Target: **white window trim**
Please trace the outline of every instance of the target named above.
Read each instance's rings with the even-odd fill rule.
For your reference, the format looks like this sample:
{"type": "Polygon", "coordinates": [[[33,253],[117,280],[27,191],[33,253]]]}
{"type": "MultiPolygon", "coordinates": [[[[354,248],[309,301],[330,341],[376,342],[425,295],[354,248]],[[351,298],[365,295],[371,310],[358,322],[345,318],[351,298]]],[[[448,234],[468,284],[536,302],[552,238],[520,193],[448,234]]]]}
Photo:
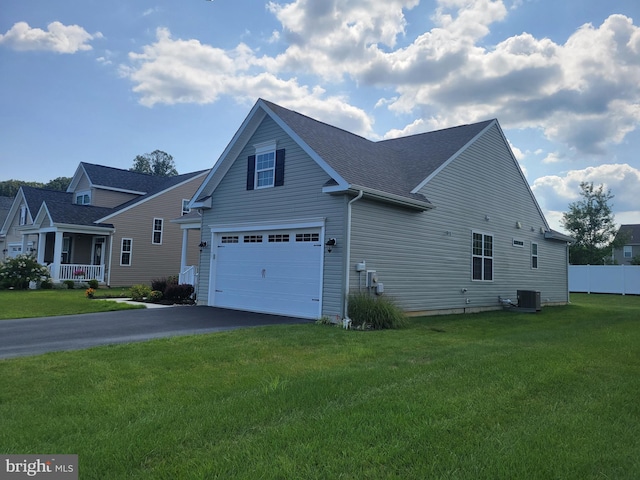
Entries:
{"type": "Polygon", "coordinates": [[[531,242],[531,269],[537,270],[539,267],[539,244],[536,242],[531,242]],[[536,249],[536,253],[534,254],[533,252],[534,246],[535,244],[536,249]],[[534,264],[534,258],[536,259],[535,263],[535,267],[534,264]]]}
{"type": "Polygon", "coordinates": [[[623,258],[632,258],[633,248],[634,247],[630,245],[626,245],[624,246],[623,247],[623,258]]]}
{"type": "Polygon", "coordinates": [[[164,222],[163,218],[154,217],[152,225],[152,244],[155,245],[162,245],[163,237],[164,222]],[[159,242],[155,242],[155,235],[158,231],[160,234],[160,238],[159,242]],[[156,221],[160,220],[160,230],[156,230],[156,221]]]}
{"type": "Polygon", "coordinates": [[[189,213],[190,213],[191,210],[189,206],[190,200],[191,199],[182,199],[182,203],[181,210],[183,216],[189,213]]]}
{"type": "Polygon", "coordinates": [[[255,158],[254,189],[258,189],[271,188],[275,186],[276,151],[277,145],[275,139],[270,141],[264,142],[254,145],[255,151],[255,158]],[[261,155],[268,154],[273,152],[273,167],[266,169],[258,169],[258,157],[261,155]],[[273,172],[271,184],[258,186],[259,173],[265,172],[267,171],[271,171],[273,172]]]}
{"type": "Polygon", "coordinates": [[[19,224],[21,226],[26,225],[27,221],[27,209],[26,205],[21,205],[20,209],[20,213],[19,224]]]}
{"type": "Polygon", "coordinates": [[[512,240],[512,244],[514,247],[523,248],[524,248],[525,242],[523,239],[517,238],[513,238],[512,240]]]}
{"type": "Polygon", "coordinates": [[[80,205],[90,205],[91,203],[91,192],[92,191],[89,190],[85,191],[79,191],[74,193],[75,202],[73,203],[80,205]],[[82,203],[78,203],[78,197],[82,197],[83,201],[82,203]],[[85,196],[88,198],[88,202],[84,202],[84,198],[85,196]]]}
{"type": "Polygon", "coordinates": [[[489,283],[494,282],[495,266],[495,235],[491,233],[474,230],[473,229],[471,239],[471,282],[485,282],[489,283]],[[473,279],[473,261],[475,257],[481,258],[482,264],[481,279],[473,279]],[[475,255],[473,251],[474,245],[474,234],[482,235],[482,255],[475,255]],[[485,236],[488,236],[492,238],[492,254],[490,257],[484,255],[484,246],[485,236]],[[484,261],[486,258],[490,258],[492,260],[491,265],[491,278],[489,281],[484,279],[485,276],[484,261]]]}
{"type": "Polygon", "coordinates": [[[131,266],[132,264],[133,238],[123,238],[121,239],[120,260],[120,266],[131,266]],[[129,263],[126,264],[122,262],[123,257],[123,253],[128,253],[129,255],[129,263]],[[130,246],[128,251],[124,251],[124,244],[125,240],[130,242],[130,246]]]}

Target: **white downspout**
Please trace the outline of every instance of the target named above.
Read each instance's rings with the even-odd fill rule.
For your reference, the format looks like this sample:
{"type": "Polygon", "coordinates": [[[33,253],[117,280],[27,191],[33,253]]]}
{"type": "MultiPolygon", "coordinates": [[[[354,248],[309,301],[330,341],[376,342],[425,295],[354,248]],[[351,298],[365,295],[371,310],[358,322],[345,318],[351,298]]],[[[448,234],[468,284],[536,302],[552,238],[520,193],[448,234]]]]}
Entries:
{"type": "Polygon", "coordinates": [[[357,196],[348,202],[347,214],[346,253],[343,291],[344,299],[343,322],[344,320],[347,325],[349,321],[348,314],[348,300],[350,280],[351,259],[351,238],[352,208],[352,204],[359,200],[363,197],[364,191],[360,190],[357,196]]]}

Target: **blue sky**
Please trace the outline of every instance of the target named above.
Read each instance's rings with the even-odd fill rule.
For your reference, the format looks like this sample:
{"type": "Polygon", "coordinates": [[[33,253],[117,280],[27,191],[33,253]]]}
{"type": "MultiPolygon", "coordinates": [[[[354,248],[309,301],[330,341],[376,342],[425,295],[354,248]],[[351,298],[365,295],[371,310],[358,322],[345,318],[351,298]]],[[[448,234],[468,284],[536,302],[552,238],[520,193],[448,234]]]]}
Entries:
{"type": "Polygon", "coordinates": [[[72,176],[81,161],[129,169],[136,155],[159,149],[173,155],[179,173],[211,168],[259,96],[374,140],[426,131],[497,117],[552,227],[560,229],[559,220],[569,203],[578,199],[580,181],[603,183],[615,196],[613,202],[617,223],[640,223],[640,53],[640,4],[635,0],[429,0],[249,0],[123,1],[68,0],[64,2],[4,0],[0,13],[0,180],[15,179],[44,182],[60,176],[72,176]]]}

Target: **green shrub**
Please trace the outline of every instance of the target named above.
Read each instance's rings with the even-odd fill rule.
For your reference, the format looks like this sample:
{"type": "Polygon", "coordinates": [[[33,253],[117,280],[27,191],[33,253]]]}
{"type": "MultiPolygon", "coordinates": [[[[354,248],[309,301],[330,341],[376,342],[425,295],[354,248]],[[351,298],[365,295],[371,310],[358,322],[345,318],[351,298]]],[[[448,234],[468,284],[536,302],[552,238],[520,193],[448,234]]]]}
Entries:
{"type": "Polygon", "coordinates": [[[156,278],[151,281],[151,286],[152,290],[156,290],[164,293],[169,286],[176,285],[178,284],[178,277],[174,276],[167,276],[169,277],[156,278]]]}
{"type": "Polygon", "coordinates": [[[392,329],[401,328],[405,326],[407,322],[406,314],[389,298],[384,296],[373,296],[366,293],[349,294],[348,315],[352,322],[352,328],[365,329],[392,329]]]}
{"type": "Polygon", "coordinates": [[[44,280],[40,283],[40,288],[43,289],[52,289],[53,287],[53,283],[48,279],[44,280]]]}
{"type": "Polygon", "coordinates": [[[188,303],[192,301],[191,297],[194,292],[194,287],[189,284],[179,284],[174,285],[169,285],[164,293],[164,299],[170,302],[181,304],[188,303]]]}
{"type": "Polygon", "coordinates": [[[147,297],[151,294],[152,289],[148,285],[138,284],[140,285],[135,285],[130,288],[130,295],[132,299],[136,301],[140,301],[147,297]]]}
{"type": "Polygon", "coordinates": [[[74,289],[75,285],[75,282],[72,280],[66,280],[62,283],[69,289],[74,289]]]}
{"type": "Polygon", "coordinates": [[[163,293],[160,291],[156,290],[152,290],[148,296],[147,299],[153,303],[157,303],[161,301],[163,297],[163,293]]]}
{"type": "Polygon", "coordinates": [[[0,282],[4,288],[27,289],[30,282],[40,282],[49,278],[50,275],[47,267],[38,263],[35,257],[26,254],[22,254],[12,258],[8,258],[0,262],[0,282]]]}
{"type": "Polygon", "coordinates": [[[92,280],[88,280],[87,283],[89,287],[95,290],[99,288],[99,284],[98,280],[94,279],[90,279],[92,280]]]}

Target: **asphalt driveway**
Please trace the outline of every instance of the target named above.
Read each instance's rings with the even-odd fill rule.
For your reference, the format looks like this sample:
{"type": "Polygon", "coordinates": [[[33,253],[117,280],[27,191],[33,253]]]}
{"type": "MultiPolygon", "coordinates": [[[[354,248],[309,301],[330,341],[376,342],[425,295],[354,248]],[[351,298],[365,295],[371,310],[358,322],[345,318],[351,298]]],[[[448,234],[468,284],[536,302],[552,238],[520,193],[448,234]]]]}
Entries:
{"type": "Polygon", "coordinates": [[[136,342],[157,338],[215,332],[240,328],[281,324],[293,324],[309,322],[310,320],[201,306],[175,306],[165,308],[128,310],[87,314],[0,321],[0,359],[41,354],[46,352],[81,349],[102,345],[136,342]]]}

